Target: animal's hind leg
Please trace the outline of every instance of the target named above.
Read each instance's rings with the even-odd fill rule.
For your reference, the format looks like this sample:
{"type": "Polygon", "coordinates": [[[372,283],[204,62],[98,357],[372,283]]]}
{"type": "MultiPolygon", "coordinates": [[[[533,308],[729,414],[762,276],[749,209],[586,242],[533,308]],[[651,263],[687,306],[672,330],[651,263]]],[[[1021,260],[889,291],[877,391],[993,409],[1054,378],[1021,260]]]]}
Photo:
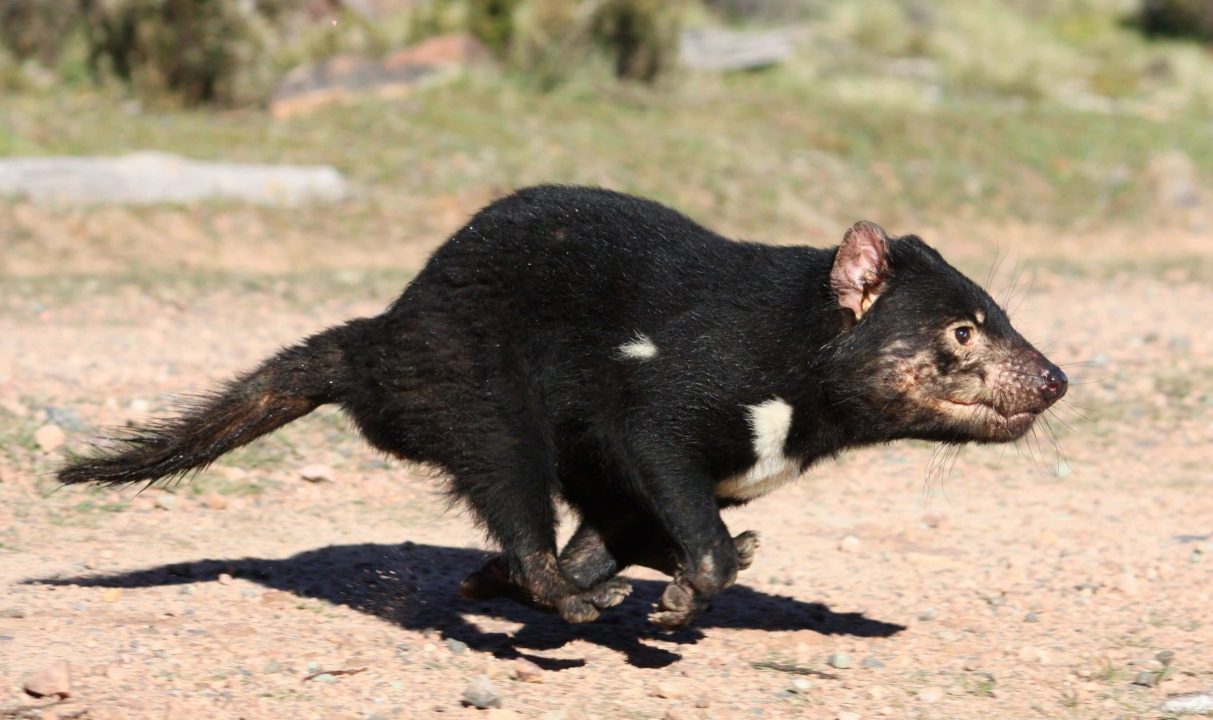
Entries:
{"type": "MultiPolygon", "coordinates": [[[[559,559],[561,569],[582,587],[590,587],[609,579],[628,566],[635,565],[650,568],[671,576],[678,572],[678,549],[654,521],[636,515],[623,522],[604,527],[584,520],[562,550],[559,559]]],[[[752,531],[745,531],[732,538],[737,549],[739,570],[747,569],[752,563],[759,545],[758,533],[752,531]]]]}
{"type": "Polygon", "coordinates": [[[546,467],[542,457],[533,455],[539,443],[497,441],[503,445],[496,454],[482,443],[477,449],[483,456],[452,470],[455,492],[470,504],[493,538],[502,547],[502,553],[463,581],[460,588],[461,595],[472,598],[507,597],[534,607],[556,611],[568,622],[586,622],[596,619],[602,610],[619,604],[632,590],[624,581],[608,580],[588,588],[581,586],[561,571],[556,557],[555,514],[551,494],[551,469],[546,467]]]}

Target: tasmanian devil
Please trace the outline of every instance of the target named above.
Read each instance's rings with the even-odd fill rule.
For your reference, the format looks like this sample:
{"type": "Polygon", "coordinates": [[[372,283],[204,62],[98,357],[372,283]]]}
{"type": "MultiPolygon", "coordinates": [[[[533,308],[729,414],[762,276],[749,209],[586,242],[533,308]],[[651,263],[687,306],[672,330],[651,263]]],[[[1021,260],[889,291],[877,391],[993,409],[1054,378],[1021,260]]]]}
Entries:
{"type": "Polygon", "coordinates": [[[58,473],[62,482],[119,484],[180,476],[327,403],[339,404],[372,445],[394,456],[439,467],[502,552],[462,582],[465,597],[503,596],[557,612],[569,622],[589,622],[631,592],[617,572],[635,563],[673,575],[650,619],[670,629],[687,624],[752,561],[758,538],[752,531],[730,536],[719,510],[760,497],[843,449],[909,437],[954,444],[1014,441],[1068,389],[1066,375],[1019,335],[994,300],[916,236],[891,237],[870,221],[854,224],[837,248],[779,247],[725,239],[659,203],[600,189],[544,186],[522,190],[485,207],[436,251],[421,273],[383,314],[333,327],[284,350],[174,417],[129,431],[95,457],[75,458],[58,473]],[[581,523],[562,551],[556,545],[556,497],[576,510],[581,523]]]}

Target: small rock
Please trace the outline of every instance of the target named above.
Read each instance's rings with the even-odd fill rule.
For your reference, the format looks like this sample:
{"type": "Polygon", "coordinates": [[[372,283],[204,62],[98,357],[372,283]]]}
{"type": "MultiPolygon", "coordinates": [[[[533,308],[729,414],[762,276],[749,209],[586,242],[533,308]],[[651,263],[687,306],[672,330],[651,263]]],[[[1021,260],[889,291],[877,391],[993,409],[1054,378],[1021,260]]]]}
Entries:
{"type": "Polygon", "coordinates": [[[668,681],[658,682],[654,687],[652,694],[657,697],[668,699],[680,699],[686,697],[687,693],[686,688],[677,683],[668,681]]]}
{"type": "Polygon", "coordinates": [[[936,611],[932,608],[927,608],[920,612],[918,619],[921,621],[933,621],[936,617],[936,611]]]}
{"type": "Polygon", "coordinates": [[[836,720],[861,720],[861,717],[858,713],[850,711],[842,711],[836,714],[836,720]]]}
{"type": "Polygon", "coordinates": [[[111,603],[119,601],[123,595],[123,588],[117,587],[108,589],[101,597],[104,602],[111,603]]]}
{"type": "Polygon", "coordinates": [[[520,682],[531,683],[541,683],[544,679],[544,670],[534,663],[521,657],[512,664],[512,670],[514,678],[520,682]]]}
{"type": "Polygon", "coordinates": [[[208,509],[215,510],[221,510],[227,507],[227,498],[222,495],[214,493],[209,493],[203,497],[203,503],[208,509]]]}
{"type": "Polygon", "coordinates": [[[17,607],[8,607],[0,611],[0,618],[15,619],[22,619],[26,617],[26,612],[23,608],[17,607]]]}
{"type": "Polygon", "coordinates": [[[863,668],[870,669],[878,669],[883,668],[887,665],[878,658],[872,657],[867,657],[861,662],[863,668]]]}
{"type": "Polygon", "coordinates": [[[180,507],[181,503],[180,498],[172,493],[165,492],[161,492],[156,494],[154,502],[154,506],[159,509],[167,511],[171,511],[180,507]]]}
{"type": "Polygon", "coordinates": [[[226,573],[220,573],[218,576],[217,581],[219,584],[227,586],[233,584],[233,578],[230,574],[226,573]]]}
{"type": "Polygon", "coordinates": [[[43,409],[49,423],[60,426],[70,432],[82,432],[87,429],[87,425],[76,410],[69,408],[65,408],[53,406],[48,406],[43,409]]]}
{"type": "Polygon", "coordinates": [[[851,553],[858,551],[862,545],[862,541],[857,536],[851,535],[847,535],[839,542],[838,547],[839,551],[851,553]]]}
{"type": "Polygon", "coordinates": [[[1162,708],[1165,713],[1177,715],[1187,714],[1202,715],[1213,715],[1213,687],[1205,691],[1194,692],[1172,695],[1164,702],[1162,708]]]}
{"type": "Polygon", "coordinates": [[[468,649],[467,643],[453,638],[449,638],[445,640],[445,644],[449,651],[455,654],[460,654],[464,652],[468,649]]]}
{"type": "Polygon", "coordinates": [[[694,713],[688,710],[680,708],[668,708],[663,715],[663,720],[695,720],[696,716],[694,713]]]}
{"type": "Polygon", "coordinates": [[[839,669],[848,669],[852,667],[852,661],[850,656],[847,653],[841,652],[830,655],[827,661],[830,666],[839,669]]]}
{"type": "Polygon", "coordinates": [[[1174,651],[1169,650],[1165,650],[1157,653],[1154,657],[1165,667],[1170,666],[1174,660],[1175,656],[1174,651]]]}
{"type": "Polygon", "coordinates": [[[1154,672],[1144,670],[1138,672],[1135,677],[1132,684],[1139,686],[1151,688],[1157,686],[1158,674],[1154,672]]]}
{"type": "Polygon", "coordinates": [[[263,669],[263,672],[267,674],[273,674],[281,672],[284,668],[283,664],[276,660],[270,660],[263,669]]]}
{"type": "Polygon", "coordinates": [[[31,675],[24,684],[23,688],[26,693],[36,698],[55,696],[61,698],[71,697],[72,692],[71,683],[72,679],[70,664],[65,660],[58,660],[31,675]]]}
{"type": "Polygon", "coordinates": [[[1026,613],[1023,619],[1024,622],[1031,623],[1035,623],[1039,621],[1039,617],[1037,613],[1031,611],[1026,613]]]}
{"type": "Polygon", "coordinates": [[[1073,471],[1072,466],[1065,460],[1058,460],[1055,470],[1055,475],[1059,478],[1065,478],[1071,475],[1073,471]]]}
{"type": "Polygon", "coordinates": [[[1123,571],[1119,577],[1117,582],[1116,589],[1122,593],[1130,596],[1137,595],[1139,591],[1139,584],[1135,574],[1131,571],[1123,571]]]}
{"type": "Polygon", "coordinates": [[[301,478],[306,481],[315,483],[328,482],[333,482],[335,477],[333,469],[327,465],[317,463],[310,464],[300,469],[299,473],[301,478]]]}
{"type": "Polygon", "coordinates": [[[330,673],[322,673],[311,676],[311,680],[315,682],[320,682],[328,684],[333,684],[337,682],[337,677],[330,673]]]}
{"type": "Polygon", "coordinates": [[[128,405],[128,411],[134,415],[139,416],[146,415],[150,409],[150,403],[147,399],[137,398],[130,401],[128,405]]]}
{"type": "Polygon", "coordinates": [[[795,678],[789,682],[788,691],[797,694],[807,694],[812,688],[812,682],[805,678],[795,678]]]}
{"type": "Polygon", "coordinates": [[[21,402],[15,398],[9,398],[0,398],[0,408],[12,415],[19,418],[26,418],[29,414],[29,409],[21,402]]]}
{"type": "Polygon", "coordinates": [[[920,691],[917,696],[920,701],[927,703],[933,703],[937,702],[942,698],[944,694],[942,689],[937,687],[927,687],[920,691]]]}
{"type": "Polygon", "coordinates": [[[481,709],[500,708],[502,704],[502,697],[493,685],[490,679],[485,675],[480,675],[475,677],[464,691],[462,697],[462,703],[466,706],[475,707],[481,709]]]}
{"type": "Polygon", "coordinates": [[[35,432],[34,439],[39,448],[46,453],[51,452],[63,445],[66,440],[66,436],[64,432],[58,425],[52,424],[47,424],[38,428],[35,432]]]}

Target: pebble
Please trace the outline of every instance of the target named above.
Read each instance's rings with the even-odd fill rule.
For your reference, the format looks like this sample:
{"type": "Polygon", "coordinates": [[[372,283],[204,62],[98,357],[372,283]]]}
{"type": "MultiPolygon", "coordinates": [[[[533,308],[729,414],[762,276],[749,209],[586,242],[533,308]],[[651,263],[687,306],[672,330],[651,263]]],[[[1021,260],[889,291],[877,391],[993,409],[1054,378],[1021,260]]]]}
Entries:
{"type": "Polygon", "coordinates": [[[299,470],[299,474],[302,479],[308,482],[316,483],[327,482],[333,482],[335,478],[334,470],[330,466],[322,464],[317,463],[307,465],[299,470]]]}
{"type": "Polygon", "coordinates": [[[64,432],[58,425],[52,424],[47,424],[38,428],[35,432],[34,439],[39,448],[45,453],[51,452],[63,445],[66,440],[66,436],[64,432]]]}
{"type": "Polygon", "coordinates": [[[29,414],[29,410],[25,405],[15,398],[2,398],[0,401],[0,408],[12,415],[19,418],[26,418],[29,414]]]}
{"type": "Polygon", "coordinates": [[[861,717],[858,713],[850,711],[844,711],[837,713],[836,720],[861,720],[861,717]]]}
{"type": "Polygon", "coordinates": [[[215,510],[221,510],[227,507],[228,502],[225,496],[214,493],[209,493],[203,497],[203,503],[208,509],[215,510]]]}
{"type": "Polygon", "coordinates": [[[1157,652],[1154,658],[1165,666],[1170,666],[1175,659],[1175,655],[1174,651],[1168,650],[1157,652]]]}
{"type": "Polygon", "coordinates": [[[23,688],[26,693],[36,698],[55,696],[62,698],[70,697],[72,693],[71,684],[72,678],[70,664],[65,660],[58,660],[32,674],[25,682],[23,688]]]}
{"type": "Polygon", "coordinates": [[[850,656],[847,653],[839,652],[830,655],[827,661],[830,666],[839,669],[848,669],[852,667],[852,661],[850,656]]]}
{"type": "Polygon", "coordinates": [[[233,578],[230,574],[226,573],[220,573],[218,576],[217,581],[219,584],[227,586],[233,584],[233,578]]]}
{"type": "Polygon", "coordinates": [[[1162,708],[1165,713],[1179,715],[1184,714],[1213,715],[1213,688],[1208,689],[1210,690],[1173,695],[1164,702],[1162,708]]]}
{"type": "Polygon", "coordinates": [[[1055,470],[1055,475],[1059,478],[1065,478],[1071,475],[1073,471],[1072,467],[1069,462],[1060,459],[1057,463],[1055,470]]]}
{"type": "Polygon", "coordinates": [[[8,607],[0,611],[0,618],[15,619],[22,619],[26,617],[26,612],[23,608],[17,607],[8,607]]]}
{"type": "Polygon", "coordinates": [[[920,701],[927,703],[934,703],[939,701],[943,696],[943,689],[936,687],[927,687],[920,691],[917,696],[920,701]]]}
{"type": "Polygon", "coordinates": [[[878,669],[883,668],[887,665],[878,658],[872,657],[867,657],[861,662],[863,668],[870,669],[878,669]]]}
{"type": "Polygon", "coordinates": [[[925,622],[934,620],[936,617],[936,611],[932,608],[926,608],[919,613],[918,619],[925,622]]]}
{"type": "Polygon", "coordinates": [[[679,708],[668,708],[663,715],[663,720],[695,720],[696,714],[691,711],[679,708]]]}
{"type": "Polygon", "coordinates": [[[316,682],[322,682],[328,684],[333,684],[337,682],[337,677],[330,673],[320,673],[320,674],[312,676],[311,679],[316,682]]]}
{"type": "Polygon", "coordinates": [[[502,698],[487,675],[477,675],[471,682],[462,694],[462,703],[467,706],[475,707],[481,709],[500,708],[502,704],[502,698]]]}
{"type": "Polygon", "coordinates": [[[154,502],[155,507],[161,510],[170,511],[180,507],[181,501],[179,497],[171,493],[165,492],[161,492],[156,494],[154,502]]]}
{"type": "Polygon", "coordinates": [[[284,668],[283,664],[276,660],[272,660],[267,663],[263,669],[263,672],[267,674],[273,674],[281,672],[284,668]]]}
{"type": "Polygon", "coordinates": [[[802,678],[796,678],[791,680],[787,689],[790,692],[797,694],[807,694],[812,688],[812,683],[808,679],[802,678]]]}
{"type": "Polygon", "coordinates": [[[49,423],[62,427],[71,432],[84,432],[88,427],[77,411],[71,408],[66,408],[54,406],[47,406],[43,408],[49,423]]]}
{"type": "Polygon", "coordinates": [[[513,676],[517,681],[528,683],[541,683],[544,679],[544,670],[534,663],[523,658],[514,661],[512,665],[513,676]]]}
{"type": "Polygon", "coordinates": [[[1145,687],[1153,687],[1157,685],[1158,675],[1153,672],[1144,670],[1138,672],[1135,677],[1132,684],[1135,685],[1145,687]]]}
{"type": "Polygon", "coordinates": [[[858,551],[862,545],[862,541],[857,536],[851,535],[847,535],[839,542],[838,547],[840,551],[849,553],[858,551]]]}
{"type": "Polygon", "coordinates": [[[449,638],[445,640],[445,644],[449,651],[455,654],[460,654],[464,652],[468,649],[467,643],[453,638],[449,638]]]}
{"type": "Polygon", "coordinates": [[[1116,589],[1126,595],[1132,596],[1138,594],[1139,590],[1139,584],[1135,574],[1131,571],[1123,571],[1118,579],[1116,589]]]}
{"type": "Polygon", "coordinates": [[[1029,623],[1035,623],[1039,621],[1039,615],[1035,612],[1029,612],[1024,615],[1023,621],[1029,623]]]}

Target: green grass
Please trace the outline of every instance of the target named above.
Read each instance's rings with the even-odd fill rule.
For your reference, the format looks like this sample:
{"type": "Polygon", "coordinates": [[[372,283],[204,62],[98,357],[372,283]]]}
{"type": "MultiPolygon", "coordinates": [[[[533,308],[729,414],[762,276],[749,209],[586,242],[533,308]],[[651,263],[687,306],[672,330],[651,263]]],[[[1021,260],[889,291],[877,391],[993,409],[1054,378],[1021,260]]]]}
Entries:
{"type": "Polygon", "coordinates": [[[341,208],[257,212],[304,224],[335,237],[450,231],[417,217],[421,200],[470,192],[490,196],[520,185],[546,181],[599,184],[655,196],[745,235],[803,239],[809,216],[823,224],[870,216],[919,224],[954,212],[989,220],[1015,219],[1061,225],[1102,225],[1155,216],[1142,168],[1153,153],[1181,146],[1205,173],[1213,166],[1213,137],[1199,114],[1159,122],[1136,115],[1085,112],[1044,101],[1017,106],[960,97],[929,107],[897,107],[834,97],[787,71],[712,81],[690,79],[670,91],[566,86],[546,95],[493,75],[432,89],[400,104],[368,102],[279,123],[257,112],[127,114],[110,98],[90,93],[15,98],[0,118],[0,155],[103,154],[151,148],[211,159],[334,164],[368,192],[364,199],[341,208]]]}

